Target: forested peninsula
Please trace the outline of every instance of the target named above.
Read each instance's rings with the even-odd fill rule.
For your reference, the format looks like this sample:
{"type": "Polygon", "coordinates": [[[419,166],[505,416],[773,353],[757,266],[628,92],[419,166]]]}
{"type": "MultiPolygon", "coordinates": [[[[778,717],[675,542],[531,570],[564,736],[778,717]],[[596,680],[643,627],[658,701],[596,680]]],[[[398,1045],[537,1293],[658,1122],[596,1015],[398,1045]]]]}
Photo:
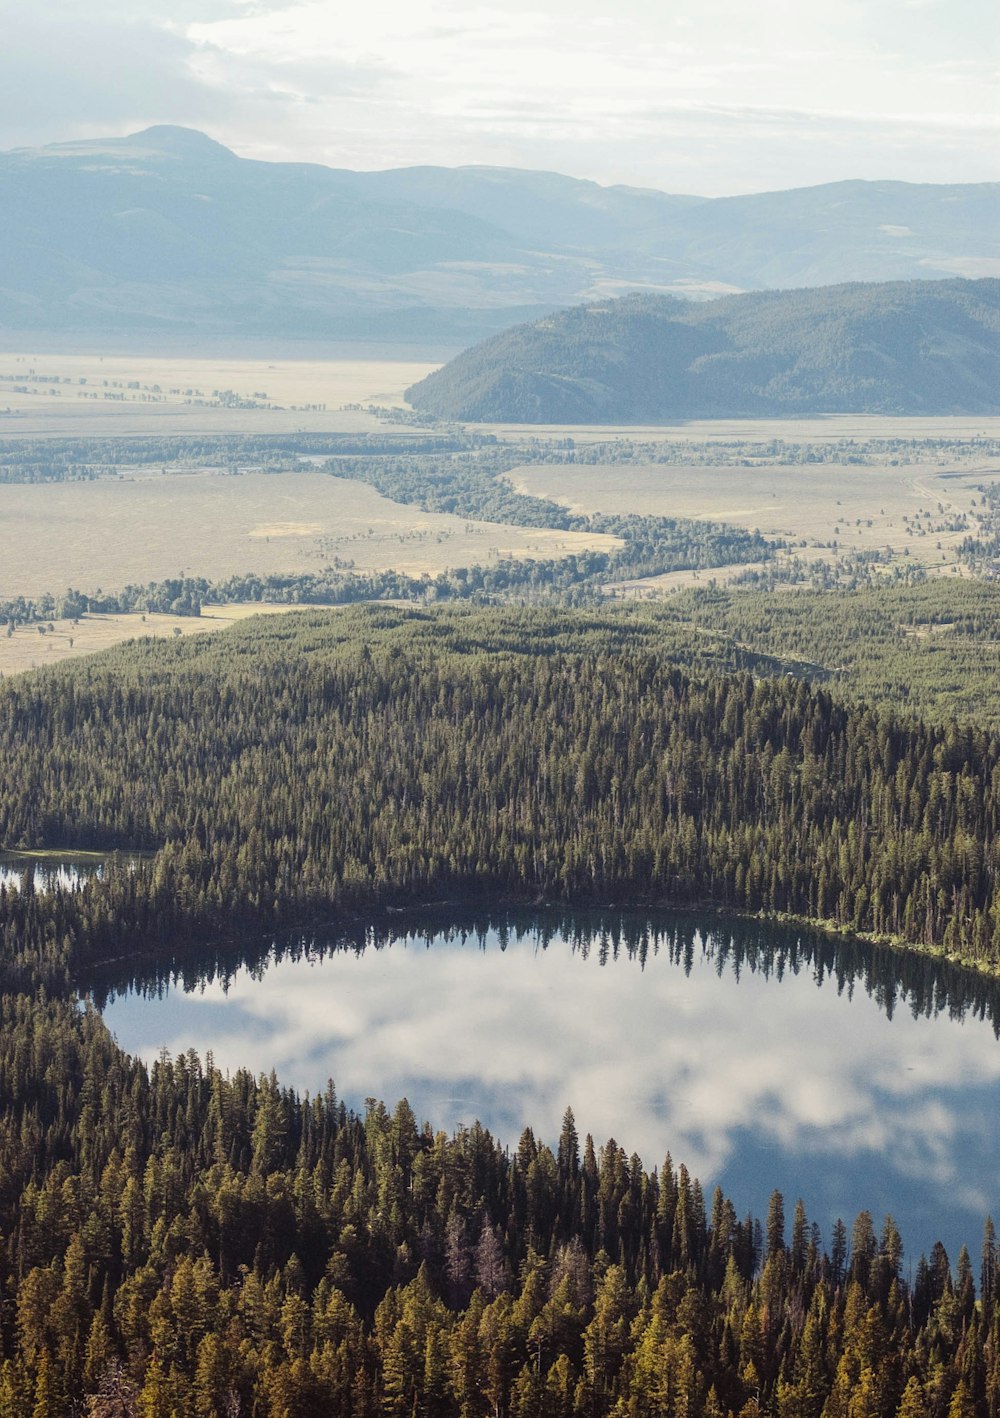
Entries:
{"type": "Polygon", "coordinates": [[[191,1055],[146,1068],[119,1051],[96,1013],[73,1002],[97,967],[188,957],[229,933],[371,918],[384,908],[467,902],[707,903],[751,913],[787,913],[906,942],[994,971],[1000,955],[996,870],[1000,743],[995,732],[940,715],[929,722],[745,661],[725,667],[678,654],[667,618],[562,608],[413,609],[379,606],[250,622],[210,641],[135,642],[101,656],[0,683],[0,844],[23,861],[21,884],[0,889],[0,1344],[0,1411],[12,1418],[59,1418],[68,1413],[174,1418],[424,1415],[848,1418],[962,1418],[1000,1413],[1000,1270],[991,1223],[978,1262],[937,1249],[912,1268],[891,1217],[879,1227],[867,1213],[827,1235],[775,1194],[767,1218],[740,1217],[720,1190],[712,1198],[670,1157],[654,1171],[614,1140],[578,1139],[571,1114],[554,1148],[527,1130],[512,1149],[477,1125],[448,1139],[402,1104],[352,1113],[331,1088],[312,1099],[191,1055]],[[104,872],[72,890],[35,881],[30,854],[59,848],[110,853],[104,872]]]}

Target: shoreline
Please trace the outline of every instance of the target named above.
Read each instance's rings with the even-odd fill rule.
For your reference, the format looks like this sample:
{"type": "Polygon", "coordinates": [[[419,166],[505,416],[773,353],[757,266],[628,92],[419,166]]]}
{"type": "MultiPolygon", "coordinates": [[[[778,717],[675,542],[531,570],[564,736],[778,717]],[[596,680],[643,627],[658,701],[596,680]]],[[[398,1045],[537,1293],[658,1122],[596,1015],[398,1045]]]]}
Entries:
{"type": "MultiPolygon", "coordinates": [[[[688,915],[704,915],[744,922],[797,928],[840,941],[916,955],[960,970],[986,982],[1000,982],[1000,962],[970,960],[941,946],[906,941],[900,937],[862,931],[830,921],[788,913],[753,912],[708,901],[680,903],[663,898],[624,902],[611,900],[580,902],[500,896],[473,900],[450,897],[420,903],[384,904],[369,912],[355,911],[289,920],[270,930],[259,930],[249,924],[245,933],[218,933],[202,940],[199,949],[232,949],[244,942],[275,942],[279,936],[300,931],[335,931],[350,926],[389,924],[393,919],[426,917],[433,912],[448,914],[504,912],[622,913],[665,912],[688,915]]],[[[123,964],[182,969],[186,952],[167,955],[160,952],[143,952],[87,962],[86,969],[97,972],[123,964]]],[[[78,970],[71,969],[70,986],[76,990],[78,970]]]]}

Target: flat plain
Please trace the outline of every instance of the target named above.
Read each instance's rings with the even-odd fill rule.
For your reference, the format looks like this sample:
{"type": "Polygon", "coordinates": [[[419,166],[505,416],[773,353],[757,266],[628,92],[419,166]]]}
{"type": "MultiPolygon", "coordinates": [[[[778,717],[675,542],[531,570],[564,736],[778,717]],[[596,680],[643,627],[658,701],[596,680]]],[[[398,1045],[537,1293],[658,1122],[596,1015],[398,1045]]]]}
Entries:
{"type": "Polygon", "coordinates": [[[206,472],[51,484],[0,484],[0,599],[64,592],[69,586],[88,594],[185,575],[217,580],[231,575],[318,572],[338,562],[358,571],[393,569],[415,576],[511,558],[549,558],[584,549],[609,549],[620,545],[613,537],[505,526],[434,513],[390,501],[368,485],[315,472],[225,474],[206,472]]]}
{"type": "Polygon", "coordinates": [[[521,491],[552,499],[580,513],[611,512],[666,516],[727,523],[760,531],[764,536],[786,539],[800,555],[816,558],[890,548],[894,555],[934,568],[954,566],[961,541],[976,531],[980,487],[1000,480],[1000,462],[974,459],[970,461],[878,466],[820,463],[776,466],[612,465],[538,465],[521,467],[509,475],[510,482],[521,491]]]}
{"type": "Polygon", "coordinates": [[[822,443],[843,440],[896,439],[908,440],[1000,438],[1000,416],[953,415],[909,416],[833,414],[793,419],[737,419],[697,420],[661,425],[580,425],[473,424],[467,426],[494,434],[499,438],[518,442],[528,438],[545,442],[571,439],[578,444],[602,443],[616,439],[670,443],[703,442],[772,444],[777,443],[822,443]]]}
{"type": "MultiPolygon", "coordinates": [[[[617,541],[587,534],[498,526],[393,503],[366,485],[315,473],[229,473],[208,466],[179,473],[146,466],[93,482],[0,485],[0,599],[62,592],[70,585],[88,594],[187,574],[214,580],[237,574],[296,574],[338,565],[361,572],[392,569],[416,576],[508,558],[551,558],[587,548],[610,549],[617,541]]],[[[814,560],[889,548],[893,556],[952,574],[962,539],[976,531],[978,488],[1000,477],[1000,462],[975,455],[976,439],[1000,437],[1000,418],[894,418],[843,415],[799,420],[730,420],[651,427],[488,426],[505,441],[550,443],[571,439],[578,446],[616,440],[718,445],[719,464],[525,464],[509,478],[522,491],[552,498],[580,512],[632,512],[733,523],[788,542],[793,553],[814,560]],[[868,466],[844,463],[770,465],[789,444],[899,439],[913,458],[913,440],[927,440],[917,462],[868,466]]],[[[288,358],[287,351],[248,358],[54,350],[0,352],[0,438],[335,432],[421,433],[420,428],[393,420],[405,407],[404,390],[437,365],[400,350],[395,356],[288,358]]],[[[705,573],[678,572],[619,590],[655,595],[706,579],[705,573]]],[[[743,568],[719,568],[715,579],[726,579],[743,568]]]]}
{"type": "Polygon", "coordinates": [[[376,417],[365,411],[370,404],[394,410],[405,407],[403,391],[439,365],[415,359],[346,358],[342,359],[266,359],[160,357],[137,355],[0,352],[0,437],[58,437],[187,433],[265,433],[363,431],[379,426],[376,417]]]}

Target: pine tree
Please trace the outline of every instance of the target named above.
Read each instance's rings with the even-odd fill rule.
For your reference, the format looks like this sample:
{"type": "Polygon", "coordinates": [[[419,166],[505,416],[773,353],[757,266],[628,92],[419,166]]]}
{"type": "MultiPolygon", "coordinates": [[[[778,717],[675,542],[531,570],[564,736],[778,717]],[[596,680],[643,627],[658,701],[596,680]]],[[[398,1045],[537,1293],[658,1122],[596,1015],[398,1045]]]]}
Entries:
{"type": "Polygon", "coordinates": [[[980,1285],[980,1296],[984,1310],[987,1314],[998,1294],[997,1279],[998,1272],[997,1263],[997,1244],[995,1227],[991,1216],[987,1216],[984,1223],[981,1254],[980,1285]]]}
{"type": "Polygon", "coordinates": [[[781,1192],[775,1189],[770,1196],[766,1227],[766,1259],[785,1249],[785,1224],[784,1201],[781,1192]]]}
{"type": "Polygon", "coordinates": [[[919,1380],[915,1375],[911,1375],[906,1384],[897,1411],[897,1418],[928,1418],[928,1411],[919,1380]]]}

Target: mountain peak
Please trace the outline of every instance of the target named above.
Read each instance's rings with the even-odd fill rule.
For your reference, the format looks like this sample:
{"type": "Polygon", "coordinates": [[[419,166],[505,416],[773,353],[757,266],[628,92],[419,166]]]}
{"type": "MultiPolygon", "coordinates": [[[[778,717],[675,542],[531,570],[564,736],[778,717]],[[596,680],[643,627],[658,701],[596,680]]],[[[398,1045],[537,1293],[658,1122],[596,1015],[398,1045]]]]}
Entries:
{"type": "Polygon", "coordinates": [[[236,155],[231,150],[199,130],[182,126],[161,124],[152,126],[139,132],[128,135],[123,141],[131,146],[151,148],[159,152],[174,154],[185,157],[207,157],[235,159],[236,155]]]}

